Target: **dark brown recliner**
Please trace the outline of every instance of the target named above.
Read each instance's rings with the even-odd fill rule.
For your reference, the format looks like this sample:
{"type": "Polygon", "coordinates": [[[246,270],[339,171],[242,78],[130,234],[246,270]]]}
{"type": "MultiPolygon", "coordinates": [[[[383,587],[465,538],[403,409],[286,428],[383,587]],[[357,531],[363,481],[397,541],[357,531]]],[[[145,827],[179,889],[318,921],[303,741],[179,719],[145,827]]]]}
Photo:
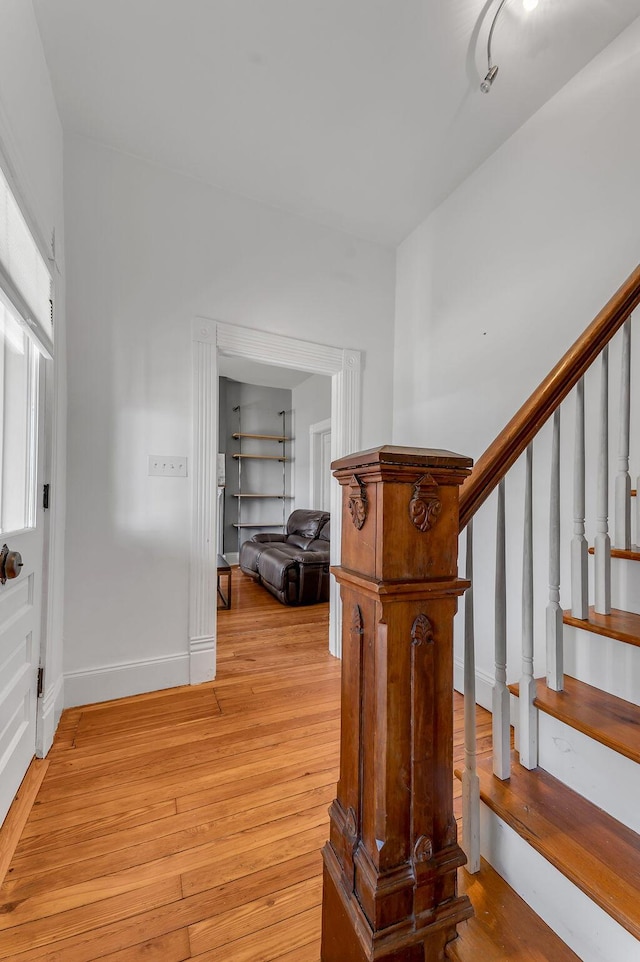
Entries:
{"type": "Polygon", "coordinates": [[[241,545],[239,562],[241,570],[259,582],[285,605],[305,605],[329,601],[329,582],[330,516],[326,512],[298,509],[291,514],[287,521],[287,534],[259,533],[241,545]]]}

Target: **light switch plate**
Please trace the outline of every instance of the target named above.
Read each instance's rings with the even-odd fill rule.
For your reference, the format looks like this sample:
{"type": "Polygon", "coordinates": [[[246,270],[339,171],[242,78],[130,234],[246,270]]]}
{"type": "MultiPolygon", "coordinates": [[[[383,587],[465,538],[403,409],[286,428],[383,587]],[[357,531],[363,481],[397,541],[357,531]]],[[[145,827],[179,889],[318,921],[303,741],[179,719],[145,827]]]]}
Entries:
{"type": "Polygon", "coordinates": [[[187,458],[182,456],[170,456],[150,455],[148,472],[149,476],[176,477],[187,477],[187,458]]]}

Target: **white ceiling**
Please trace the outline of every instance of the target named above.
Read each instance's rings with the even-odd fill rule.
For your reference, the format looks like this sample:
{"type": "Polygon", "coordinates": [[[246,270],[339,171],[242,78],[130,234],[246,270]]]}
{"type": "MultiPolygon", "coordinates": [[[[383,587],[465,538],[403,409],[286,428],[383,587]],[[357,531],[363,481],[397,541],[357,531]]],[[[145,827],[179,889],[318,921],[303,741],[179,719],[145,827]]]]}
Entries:
{"type": "Polygon", "coordinates": [[[205,182],[384,244],[395,245],[555,92],[640,13],[640,0],[541,0],[537,9],[527,15],[520,0],[507,0],[494,33],[494,59],[501,73],[488,97],[477,90],[486,69],[486,36],[499,0],[33,0],[64,128],[174,169],[205,182]]]}
{"type": "Polygon", "coordinates": [[[271,387],[293,389],[312,376],[307,372],[282,368],[233,356],[218,354],[218,374],[243,383],[271,387]]]}

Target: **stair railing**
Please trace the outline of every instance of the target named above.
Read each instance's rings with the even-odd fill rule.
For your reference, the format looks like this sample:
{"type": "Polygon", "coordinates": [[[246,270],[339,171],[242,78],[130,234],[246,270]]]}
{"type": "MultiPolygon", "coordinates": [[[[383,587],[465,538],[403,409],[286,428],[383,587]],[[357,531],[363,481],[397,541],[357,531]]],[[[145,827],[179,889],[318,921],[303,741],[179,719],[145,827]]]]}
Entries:
{"type": "MultiPolygon", "coordinates": [[[[519,688],[519,715],[516,730],[521,765],[534,769],[538,762],[536,691],[534,672],[534,534],[533,443],[544,425],[553,417],[550,459],[548,593],[546,612],[546,646],[547,686],[558,691],[563,689],[563,613],[560,600],[561,562],[561,404],[575,388],[575,414],[573,492],[573,536],[570,547],[572,615],[580,620],[588,619],[588,547],[585,531],[586,504],[585,377],[599,357],[598,448],[594,582],[594,605],[596,613],[607,614],[611,611],[611,548],[609,525],[609,342],[622,327],[620,401],[614,532],[616,547],[630,548],[632,537],[631,527],[630,432],[631,314],[640,303],[640,269],[639,265],[487,449],[462,486],[460,500],[460,532],[467,528],[466,551],[466,578],[473,582],[473,546],[471,520],[497,487],[495,578],[495,677],[492,694],[493,773],[501,779],[509,778],[511,730],[509,689],[507,685],[507,587],[505,477],[525,453],[525,479],[522,578],[522,667],[519,688]]],[[[479,781],[476,769],[476,680],[473,593],[469,593],[465,602],[464,661],[465,732],[465,767],[462,774],[463,844],[471,873],[480,869],[479,781]]],[[[637,529],[640,533],[640,504],[637,529]]]]}

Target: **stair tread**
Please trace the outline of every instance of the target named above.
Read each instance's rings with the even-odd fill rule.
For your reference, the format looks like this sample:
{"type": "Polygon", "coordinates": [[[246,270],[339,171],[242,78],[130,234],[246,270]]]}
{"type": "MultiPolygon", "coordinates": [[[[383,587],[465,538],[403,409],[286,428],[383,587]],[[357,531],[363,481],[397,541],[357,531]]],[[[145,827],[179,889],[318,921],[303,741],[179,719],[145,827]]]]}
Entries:
{"type": "Polygon", "coordinates": [[[504,782],[493,775],[491,759],[481,759],[478,764],[481,798],[491,809],[547,860],[636,938],[640,938],[640,836],[591,803],[540,768],[530,771],[522,767],[513,752],[511,778],[504,782]]]}
{"type": "MultiPolygon", "coordinates": [[[[565,675],[565,690],[558,692],[548,689],[545,679],[537,679],[535,705],[541,710],[589,736],[604,745],[640,764],[640,707],[569,676],[565,675]]],[[[520,687],[516,684],[508,686],[511,692],[518,697],[520,687]]]]}
{"type": "Polygon", "coordinates": [[[468,920],[458,924],[458,938],[447,946],[447,958],[455,962],[560,962],[580,962],[579,958],[486,861],[482,859],[480,872],[472,876],[464,868],[458,871],[458,892],[469,896],[474,907],[474,916],[468,920]]]}
{"type": "Polygon", "coordinates": [[[563,623],[612,638],[636,646],[640,646],[640,615],[619,609],[612,609],[609,615],[598,614],[590,606],[588,619],[584,620],[574,617],[569,609],[563,612],[563,623]]]}

